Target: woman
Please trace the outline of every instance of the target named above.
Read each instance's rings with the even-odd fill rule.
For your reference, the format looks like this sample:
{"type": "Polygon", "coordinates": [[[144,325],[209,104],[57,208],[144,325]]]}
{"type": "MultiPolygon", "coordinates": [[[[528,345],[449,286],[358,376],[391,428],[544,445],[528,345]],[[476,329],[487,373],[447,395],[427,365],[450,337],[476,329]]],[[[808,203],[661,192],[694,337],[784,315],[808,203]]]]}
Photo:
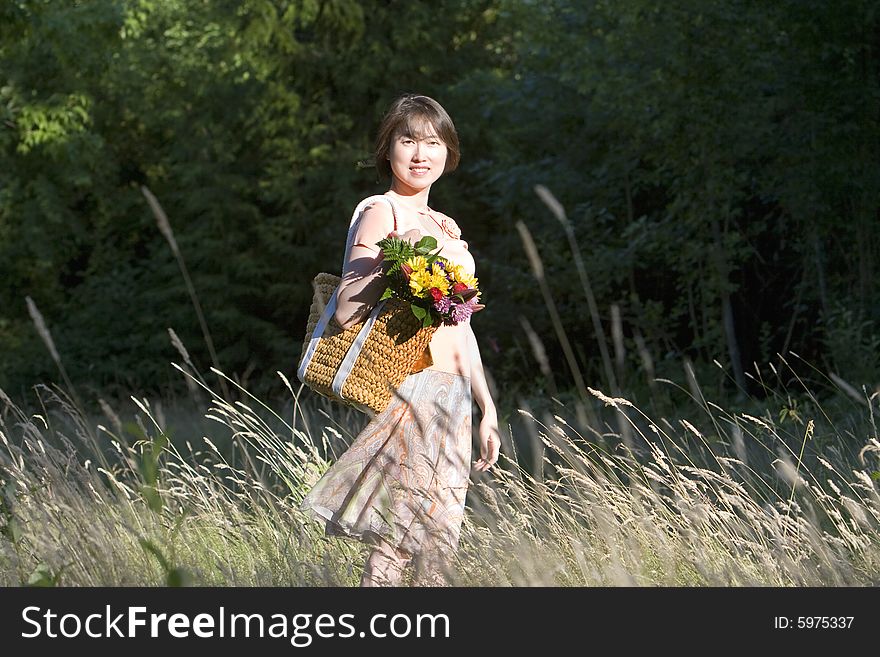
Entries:
{"type": "MultiPolygon", "coordinates": [[[[458,324],[437,327],[429,346],[431,365],[407,377],[386,409],[374,418],[306,496],[300,508],[325,524],[327,534],[355,538],[374,546],[364,568],[360,586],[398,585],[410,561],[415,568],[415,584],[440,585],[452,552],[457,549],[469,477],[472,444],[471,410],[473,397],[483,412],[479,430],[481,457],[473,463],[476,470],[485,471],[497,461],[500,444],[496,410],[487,386],[478,347],[468,318],[458,324]]],[[[337,297],[336,319],[345,329],[363,319],[375,305],[385,287],[381,250],[375,243],[389,235],[415,242],[427,234],[436,238],[441,255],[474,274],[476,265],[454,220],[427,205],[431,187],[445,172],[455,170],[459,160],[458,136],[448,113],[434,100],[426,96],[407,94],[397,99],[386,113],[378,133],[375,152],[377,169],[392,180],[385,201],[368,204],[357,220],[337,297]]]]}

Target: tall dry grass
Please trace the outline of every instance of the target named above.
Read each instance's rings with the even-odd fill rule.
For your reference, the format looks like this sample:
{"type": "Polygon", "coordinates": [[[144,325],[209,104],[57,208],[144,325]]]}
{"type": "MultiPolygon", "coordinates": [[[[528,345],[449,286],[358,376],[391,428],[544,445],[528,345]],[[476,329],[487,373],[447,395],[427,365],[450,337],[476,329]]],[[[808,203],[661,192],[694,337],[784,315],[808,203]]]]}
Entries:
{"type": "MultiPolygon", "coordinates": [[[[808,418],[798,447],[792,423],[775,423],[772,417],[728,412],[706,400],[711,416],[695,404],[688,417],[652,419],[628,401],[590,389],[598,404],[606,404],[629,422],[638,447],[629,449],[618,434],[606,431],[607,450],[575,428],[574,412],[540,418],[521,408],[528,436],[508,436],[499,465],[490,474],[474,473],[451,585],[468,586],[547,585],[872,585],[880,583],[880,499],[877,488],[880,452],[874,419],[875,395],[867,398],[861,446],[853,455],[850,440],[824,418],[808,418]],[[804,463],[803,447],[820,439],[825,446],[812,471],[804,463]]],[[[138,408],[136,430],[108,412],[108,422],[94,425],[103,447],[100,454],[85,428],[85,417],[59,390],[42,389],[45,412],[28,415],[0,393],[0,480],[0,584],[123,585],[357,585],[366,551],[360,543],[324,536],[322,529],[296,510],[303,495],[351,438],[335,427],[356,425],[353,417],[338,417],[287,384],[292,404],[284,416],[224,376],[242,398],[231,403],[198,381],[212,401],[204,414],[214,430],[173,441],[149,400],[133,398],[138,408]],[[235,461],[217,447],[230,440],[235,461]]]]}
{"type": "MultiPolygon", "coordinates": [[[[561,586],[632,585],[875,585],[880,583],[880,447],[875,419],[878,396],[834,382],[854,399],[858,411],[834,418],[805,385],[798,392],[810,405],[798,408],[780,382],[779,368],[790,366],[781,355],[763,410],[725,409],[705,392],[687,362],[684,386],[651,376],[651,393],[676,399],[675,412],[652,417],[619,392],[586,271],[581,276],[612,394],[595,389],[581,373],[563,331],[560,336],[580,394],[569,406],[558,402],[553,412],[533,411],[526,400],[518,404],[519,421],[508,424],[499,464],[487,473],[472,473],[466,516],[450,584],[462,586],[556,585],[561,586]]],[[[357,585],[367,548],[358,542],[326,537],[321,527],[298,512],[299,501],[362,426],[364,418],[295,387],[279,372],[290,398],[280,406],[264,402],[214,367],[219,393],[199,374],[173,330],[170,338],[184,360],[180,370],[208,426],[181,436],[157,403],[133,396],[134,418],[128,422],[102,400],[103,420],[88,417],[82,410],[44,321],[37,322],[69,390],[38,386],[39,412],[26,412],[0,390],[0,585],[357,585]]],[[[539,338],[525,320],[524,327],[542,370],[552,372],[539,338]]],[[[537,278],[544,269],[524,224],[519,229],[537,278]]],[[[565,227],[565,217],[546,189],[539,192],[565,227]]],[[[653,369],[649,353],[639,347],[646,372],[653,369]]],[[[620,340],[615,338],[615,358],[619,360],[620,340]]],[[[541,286],[552,310],[549,287],[541,286]]],[[[574,254],[579,248],[568,230],[574,254]]]]}

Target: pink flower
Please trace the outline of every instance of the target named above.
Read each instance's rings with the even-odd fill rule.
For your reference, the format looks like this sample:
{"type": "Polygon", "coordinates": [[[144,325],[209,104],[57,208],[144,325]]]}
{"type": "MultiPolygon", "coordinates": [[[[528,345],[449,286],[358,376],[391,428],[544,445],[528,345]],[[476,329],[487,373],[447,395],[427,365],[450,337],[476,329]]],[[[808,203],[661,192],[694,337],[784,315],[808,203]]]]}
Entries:
{"type": "Polygon", "coordinates": [[[451,309],[451,319],[456,325],[469,319],[473,312],[473,308],[467,303],[462,304],[454,304],[451,309]]]}
{"type": "Polygon", "coordinates": [[[483,304],[479,303],[475,296],[470,296],[466,301],[464,305],[468,306],[472,312],[477,312],[485,307],[483,304]]]}
{"type": "Polygon", "coordinates": [[[443,297],[434,303],[434,308],[442,314],[449,312],[452,302],[449,297],[443,297]]]}

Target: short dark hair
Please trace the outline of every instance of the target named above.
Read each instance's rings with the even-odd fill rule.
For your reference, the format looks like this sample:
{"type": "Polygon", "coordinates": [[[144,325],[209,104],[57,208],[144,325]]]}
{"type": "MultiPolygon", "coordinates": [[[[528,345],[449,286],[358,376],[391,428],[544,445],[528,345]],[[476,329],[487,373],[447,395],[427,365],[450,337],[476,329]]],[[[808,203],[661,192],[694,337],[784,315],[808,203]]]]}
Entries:
{"type": "Polygon", "coordinates": [[[391,169],[388,157],[394,137],[398,134],[403,134],[418,138],[424,138],[424,122],[430,123],[437,132],[437,136],[444,142],[447,148],[447,156],[444,173],[454,171],[458,165],[460,157],[459,142],[455,127],[448,113],[437,101],[427,96],[407,93],[397,98],[388,109],[379,127],[375,147],[375,163],[380,174],[391,177],[391,169]]]}

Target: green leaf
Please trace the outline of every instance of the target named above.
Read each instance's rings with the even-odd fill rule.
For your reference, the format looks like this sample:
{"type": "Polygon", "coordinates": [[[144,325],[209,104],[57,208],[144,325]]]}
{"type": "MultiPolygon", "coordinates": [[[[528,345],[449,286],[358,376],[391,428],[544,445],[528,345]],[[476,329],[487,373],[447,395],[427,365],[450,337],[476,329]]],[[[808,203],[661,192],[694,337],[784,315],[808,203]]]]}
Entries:
{"type": "Polygon", "coordinates": [[[414,315],[419,319],[424,320],[425,316],[429,314],[427,310],[420,306],[416,304],[411,304],[411,309],[414,315]]]}
{"type": "Polygon", "coordinates": [[[17,543],[20,541],[23,534],[20,523],[17,518],[13,517],[8,519],[5,527],[0,532],[8,537],[12,543],[17,543]]]}
{"type": "Polygon", "coordinates": [[[144,537],[139,537],[138,541],[143,549],[153,555],[159,562],[161,566],[166,573],[170,570],[171,566],[159,547],[156,546],[154,542],[144,537]]]}
{"type": "Polygon", "coordinates": [[[166,577],[166,585],[169,587],[182,587],[187,586],[191,579],[189,573],[185,568],[177,567],[168,571],[166,577]]]}
{"type": "Polygon", "coordinates": [[[389,288],[386,288],[379,300],[385,300],[393,297],[393,292],[392,288],[388,287],[389,288]]]}
{"type": "Polygon", "coordinates": [[[156,487],[149,485],[140,485],[140,491],[149,508],[156,512],[160,512],[163,507],[163,500],[156,487]]]}
{"type": "Polygon", "coordinates": [[[40,564],[32,572],[28,578],[26,585],[30,587],[54,587],[58,582],[58,576],[60,573],[57,574],[52,571],[50,567],[44,564],[40,564]]]}
{"type": "Polygon", "coordinates": [[[423,236],[415,245],[415,252],[419,255],[424,255],[428,253],[433,249],[437,247],[437,240],[432,236],[423,236]]]}
{"type": "Polygon", "coordinates": [[[385,238],[375,243],[382,249],[384,260],[388,263],[396,265],[414,256],[415,252],[414,248],[409,242],[396,238],[385,238]]]}

